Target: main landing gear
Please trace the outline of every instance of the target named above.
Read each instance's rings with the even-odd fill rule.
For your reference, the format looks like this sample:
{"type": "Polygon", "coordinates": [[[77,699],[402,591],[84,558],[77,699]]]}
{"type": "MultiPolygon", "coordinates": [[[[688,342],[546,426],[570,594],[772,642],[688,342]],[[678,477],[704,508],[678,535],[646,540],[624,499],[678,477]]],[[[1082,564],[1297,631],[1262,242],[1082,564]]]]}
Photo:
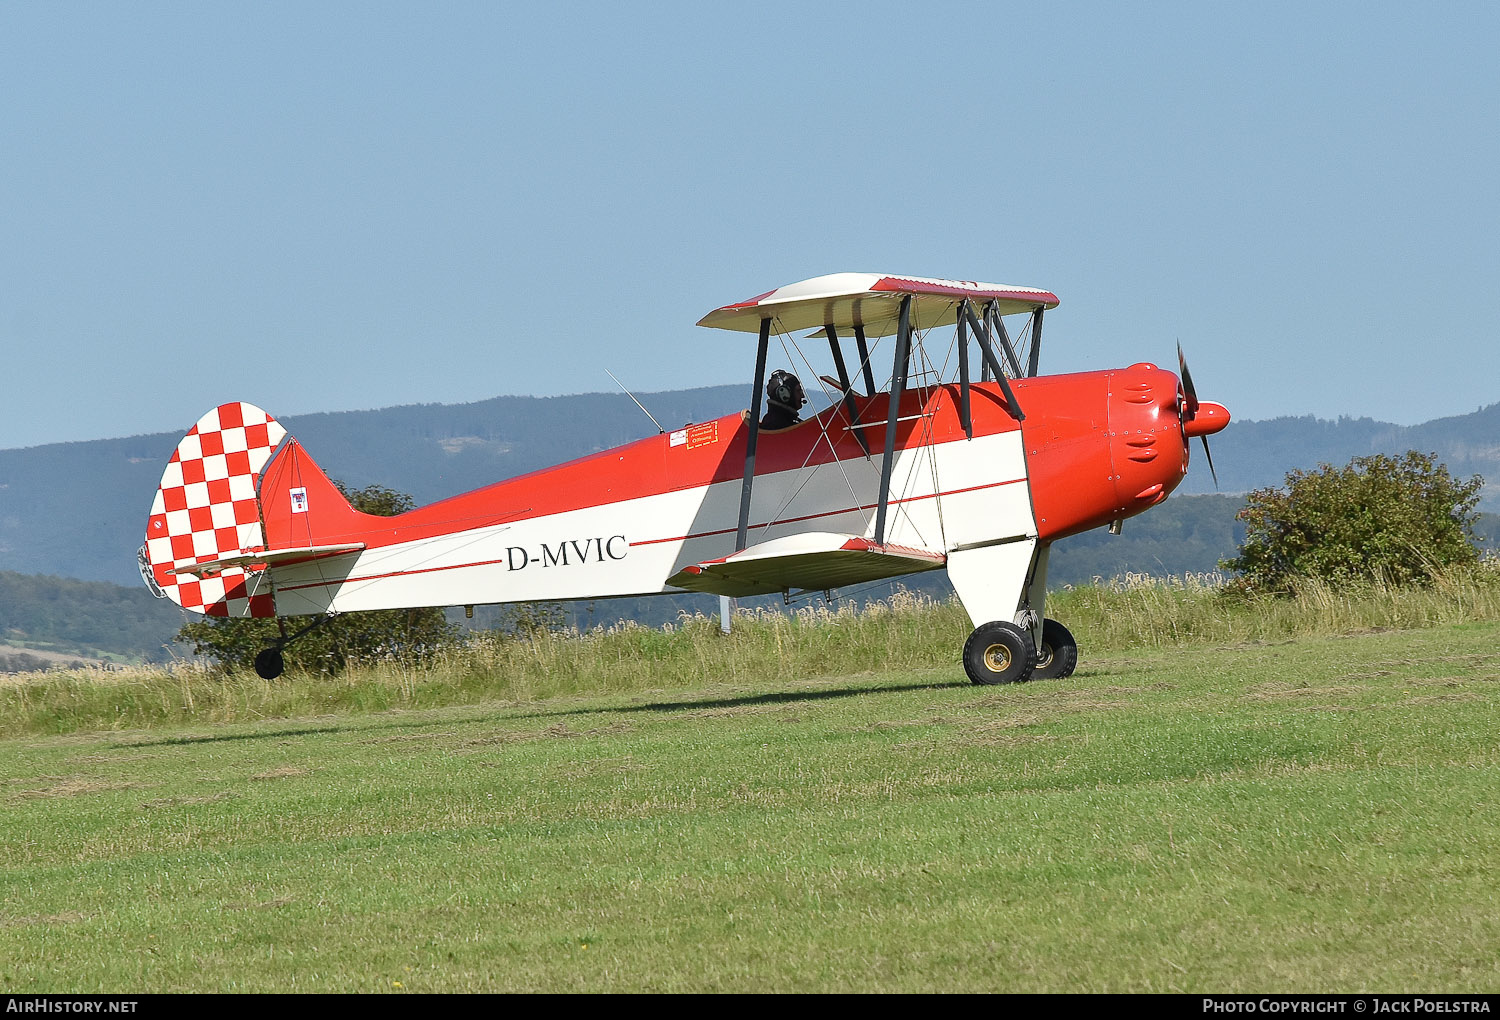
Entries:
{"type": "Polygon", "coordinates": [[[254,659],[254,667],[257,674],[263,679],[270,680],[278,677],[284,672],[284,659],[280,647],[273,646],[261,650],[254,659]]]}
{"type": "Polygon", "coordinates": [[[1070,631],[1058,621],[1046,618],[1043,623],[1041,644],[1038,650],[1037,663],[1032,675],[1032,679],[1059,679],[1068,677],[1074,672],[1078,659],[1077,643],[1070,631]]]}
{"type": "Polygon", "coordinates": [[[270,646],[261,650],[254,659],[254,668],[258,676],[266,680],[277,679],[284,671],[285,665],[282,648],[331,619],[333,615],[322,615],[309,625],[288,637],[284,620],[277,618],[281,636],[270,646]]]}
{"type": "Polygon", "coordinates": [[[963,648],[963,661],[966,672],[974,684],[987,685],[1023,682],[1033,679],[1063,678],[1072,674],[1077,664],[1077,644],[1071,633],[1059,622],[1047,618],[1043,623],[1040,648],[1034,641],[1031,632],[1012,623],[997,621],[984,624],[974,630],[963,648]]]}

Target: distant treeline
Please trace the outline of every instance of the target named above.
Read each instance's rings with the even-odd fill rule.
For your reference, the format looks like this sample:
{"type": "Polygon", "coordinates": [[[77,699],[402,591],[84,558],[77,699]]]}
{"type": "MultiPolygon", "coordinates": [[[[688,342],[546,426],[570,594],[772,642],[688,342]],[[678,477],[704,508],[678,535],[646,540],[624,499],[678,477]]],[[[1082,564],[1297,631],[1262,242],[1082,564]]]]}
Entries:
{"type": "MultiPolygon", "coordinates": [[[[1495,403],[1468,413],[1405,426],[1364,418],[1320,419],[1310,415],[1257,421],[1234,421],[1211,441],[1220,492],[1241,492],[1282,483],[1287,472],[1293,469],[1315,470],[1322,463],[1342,465],[1354,457],[1378,453],[1398,455],[1408,450],[1437,454],[1438,461],[1446,464],[1454,476],[1464,478],[1480,473],[1490,483],[1481,496],[1480,510],[1500,512],[1500,403],[1495,403]]],[[[1215,484],[1203,464],[1201,447],[1194,445],[1192,467],[1178,494],[1215,492],[1215,484]]]]}
{"type": "Polygon", "coordinates": [[[89,661],[82,659],[68,660],[45,659],[38,656],[23,652],[10,654],[0,654],[0,673],[13,673],[36,672],[58,667],[70,669],[81,669],[89,665],[89,661]]]}

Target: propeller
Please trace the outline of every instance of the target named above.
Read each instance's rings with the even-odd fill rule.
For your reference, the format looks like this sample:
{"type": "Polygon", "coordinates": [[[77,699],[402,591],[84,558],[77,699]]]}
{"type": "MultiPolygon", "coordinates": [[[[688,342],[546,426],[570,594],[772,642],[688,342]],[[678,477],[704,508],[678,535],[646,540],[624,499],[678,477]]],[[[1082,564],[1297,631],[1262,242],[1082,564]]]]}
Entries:
{"type": "MultiPolygon", "coordinates": [[[[1204,423],[1206,427],[1195,429],[1187,428],[1198,417],[1203,405],[1199,400],[1180,342],[1177,343],[1177,350],[1184,398],[1181,414],[1181,420],[1185,434],[1189,436],[1198,435],[1201,439],[1205,452],[1205,456],[1215,487],[1219,487],[1208,442],[1207,435],[1220,429],[1227,423],[1227,413],[1224,422],[1204,423]]],[[[1217,410],[1222,411],[1220,405],[1209,405],[1217,410]]]]}

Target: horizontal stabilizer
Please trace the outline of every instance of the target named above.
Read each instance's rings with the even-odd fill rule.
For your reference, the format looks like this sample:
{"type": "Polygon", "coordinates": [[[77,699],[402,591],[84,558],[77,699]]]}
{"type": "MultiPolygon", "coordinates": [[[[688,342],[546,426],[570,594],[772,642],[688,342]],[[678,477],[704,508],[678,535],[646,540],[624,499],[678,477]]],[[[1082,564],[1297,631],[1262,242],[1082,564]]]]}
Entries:
{"type": "Polygon", "coordinates": [[[866,538],[844,534],[816,532],[790,536],[753,546],[727,557],[687,566],[669,579],[668,584],[687,590],[737,597],[801,590],[824,590],[944,567],[947,557],[942,553],[901,546],[879,545],[866,538]]]}
{"type": "Polygon", "coordinates": [[[360,552],[366,548],[364,542],[273,550],[245,551],[172,569],[173,574],[190,574],[200,577],[217,573],[229,568],[252,568],[257,569],[288,565],[360,552]]]}

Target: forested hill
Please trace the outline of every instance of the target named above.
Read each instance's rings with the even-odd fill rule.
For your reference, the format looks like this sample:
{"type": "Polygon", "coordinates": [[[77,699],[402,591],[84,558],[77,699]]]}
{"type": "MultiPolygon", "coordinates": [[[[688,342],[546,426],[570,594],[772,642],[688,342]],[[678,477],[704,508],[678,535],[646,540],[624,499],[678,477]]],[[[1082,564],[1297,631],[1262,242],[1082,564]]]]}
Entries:
{"type": "MultiPolygon", "coordinates": [[[[140,584],[124,585],[0,571],[0,646],[94,658],[118,658],[161,662],[168,654],[165,648],[180,625],[181,610],[163,605],[140,584]]],[[[0,671],[35,667],[7,661],[19,655],[0,652],[0,671]]]]}
{"type": "MultiPolygon", "coordinates": [[[[356,487],[378,483],[409,494],[423,503],[649,435],[655,428],[625,394],[615,393],[542,398],[504,397],[461,405],[413,405],[375,410],[293,416],[282,421],[332,476],[356,487]]],[[[135,556],[161,471],[182,433],[178,432],[0,451],[0,570],[138,584],[135,556]]],[[[1363,419],[1280,418],[1268,421],[1236,421],[1211,440],[1222,494],[1282,483],[1287,471],[1373,452],[1399,453],[1411,448],[1435,453],[1462,477],[1477,472],[1497,481],[1486,489],[1483,508],[1500,511],[1500,403],[1471,414],[1405,427],[1363,419]]],[[[668,430],[746,407],[747,385],[639,394],[642,401],[668,430]]],[[[1193,467],[1180,492],[1214,493],[1198,443],[1194,443],[1193,467]]],[[[1089,571],[1107,576],[1118,569],[1160,571],[1156,561],[1110,564],[1089,571]]],[[[1119,559],[1123,546],[1102,544],[1109,560],[1119,559]]]]}
{"type": "MultiPolygon", "coordinates": [[[[412,405],[375,410],[313,414],[278,418],[331,476],[357,487],[381,483],[424,503],[654,434],[656,428],[625,394],[617,393],[538,398],[509,396],[460,405],[412,405]]],[[[0,570],[140,584],[135,554],[143,538],[146,518],[164,466],[192,421],[176,432],[0,451],[0,570]]],[[[744,408],[749,385],[636,394],[668,430],[744,408]]]]}

